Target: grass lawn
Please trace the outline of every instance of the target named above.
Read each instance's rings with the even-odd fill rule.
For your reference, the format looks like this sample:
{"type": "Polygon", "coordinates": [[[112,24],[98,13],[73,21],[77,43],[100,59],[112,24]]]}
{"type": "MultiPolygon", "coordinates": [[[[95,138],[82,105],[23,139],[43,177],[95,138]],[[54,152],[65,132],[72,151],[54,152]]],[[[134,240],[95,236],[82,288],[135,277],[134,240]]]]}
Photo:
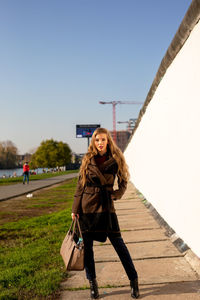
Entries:
{"type": "MultiPolygon", "coordinates": [[[[66,171],[51,173],[45,173],[34,175],[30,175],[30,181],[34,180],[38,180],[43,179],[54,177],[66,174],[78,172],[80,170],[70,170],[66,171]]],[[[0,178],[0,185],[6,185],[18,183],[22,183],[23,177],[24,176],[18,176],[20,177],[4,178],[0,178]]]]}
{"type": "Polygon", "coordinates": [[[0,210],[2,214],[0,226],[0,299],[6,299],[4,300],[15,299],[58,299],[60,282],[67,277],[63,262],[59,252],[62,241],[71,223],[71,207],[76,186],[77,178],[75,178],[53,187],[42,190],[35,193],[33,198],[29,199],[23,196],[0,203],[0,210]]]}

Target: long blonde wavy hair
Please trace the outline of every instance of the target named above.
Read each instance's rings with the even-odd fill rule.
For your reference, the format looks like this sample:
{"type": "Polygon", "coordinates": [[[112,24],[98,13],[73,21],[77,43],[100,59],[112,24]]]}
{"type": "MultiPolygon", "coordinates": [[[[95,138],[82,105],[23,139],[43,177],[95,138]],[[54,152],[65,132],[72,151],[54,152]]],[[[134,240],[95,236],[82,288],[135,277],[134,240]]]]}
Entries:
{"type": "Polygon", "coordinates": [[[98,154],[98,151],[95,145],[95,140],[97,135],[100,134],[106,134],[107,136],[109,149],[112,156],[116,161],[118,166],[118,170],[117,175],[118,176],[120,181],[124,180],[125,181],[127,182],[129,178],[129,173],[127,164],[126,164],[124,156],[122,152],[115,143],[112,138],[108,130],[104,128],[97,128],[94,132],[87,152],[84,157],[83,157],[79,175],[80,175],[81,184],[84,186],[86,182],[87,171],[88,165],[90,162],[92,157],[98,154]]]}

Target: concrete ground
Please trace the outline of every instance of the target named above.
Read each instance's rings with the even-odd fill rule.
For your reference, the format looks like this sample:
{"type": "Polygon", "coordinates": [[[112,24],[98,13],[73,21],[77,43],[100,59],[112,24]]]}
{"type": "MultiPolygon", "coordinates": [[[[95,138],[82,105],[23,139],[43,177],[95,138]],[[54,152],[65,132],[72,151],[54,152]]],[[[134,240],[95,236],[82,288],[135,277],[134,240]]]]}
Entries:
{"type": "Polygon", "coordinates": [[[30,180],[29,184],[27,184],[23,185],[22,183],[14,184],[10,185],[0,186],[0,201],[2,201],[16,197],[26,194],[31,193],[34,191],[53,185],[78,176],[78,173],[69,173],[71,174],[60,175],[62,176],[57,176],[40,180],[30,180]]]}
{"type": "MultiPolygon", "coordinates": [[[[200,275],[199,260],[192,255],[190,249],[182,253],[175,247],[172,239],[166,235],[166,230],[160,226],[151,214],[149,209],[143,203],[137,194],[133,185],[129,183],[128,188],[122,199],[115,202],[115,205],[123,237],[126,243],[132,257],[139,276],[140,293],[141,293],[140,299],[144,298],[147,300],[166,300],[177,299],[192,300],[200,299],[200,275]]],[[[129,281],[116,253],[108,241],[104,244],[95,242],[94,251],[95,255],[97,279],[99,285],[100,299],[112,300],[118,300],[131,299],[130,292],[129,281]]],[[[85,271],[79,272],[69,272],[70,277],[61,285],[62,292],[60,298],[62,300],[70,299],[75,300],[90,299],[90,293],[88,289],[88,282],[85,276],[85,271]]]]}

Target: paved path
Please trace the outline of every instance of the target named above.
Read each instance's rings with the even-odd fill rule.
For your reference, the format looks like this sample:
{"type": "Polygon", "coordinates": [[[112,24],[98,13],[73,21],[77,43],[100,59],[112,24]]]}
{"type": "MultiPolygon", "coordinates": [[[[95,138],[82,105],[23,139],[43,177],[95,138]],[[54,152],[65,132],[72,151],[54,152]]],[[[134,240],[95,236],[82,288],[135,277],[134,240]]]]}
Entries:
{"type": "MultiPolygon", "coordinates": [[[[115,202],[115,205],[123,237],[130,252],[139,275],[139,279],[141,296],[140,299],[145,298],[145,300],[193,300],[200,299],[200,277],[197,272],[193,269],[186,258],[188,252],[180,253],[171,240],[165,233],[165,229],[160,226],[138,196],[132,184],[129,184],[127,191],[122,199],[115,202]]],[[[132,299],[130,293],[129,282],[117,255],[108,241],[103,244],[96,242],[94,248],[96,264],[97,278],[100,289],[100,299],[111,300],[119,300],[132,299]]],[[[79,300],[90,299],[89,293],[89,289],[84,290],[83,288],[88,287],[88,282],[85,277],[85,271],[79,272],[70,272],[71,277],[61,284],[62,291],[60,300],[79,300]]]]}
{"type": "Polygon", "coordinates": [[[78,176],[78,173],[69,173],[71,174],[60,175],[62,176],[57,176],[45,179],[39,180],[34,180],[30,181],[28,185],[26,184],[24,185],[22,184],[23,183],[10,185],[0,186],[0,201],[2,201],[19,196],[44,188],[64,181],[68,179],[73,178],[78,176]]]}

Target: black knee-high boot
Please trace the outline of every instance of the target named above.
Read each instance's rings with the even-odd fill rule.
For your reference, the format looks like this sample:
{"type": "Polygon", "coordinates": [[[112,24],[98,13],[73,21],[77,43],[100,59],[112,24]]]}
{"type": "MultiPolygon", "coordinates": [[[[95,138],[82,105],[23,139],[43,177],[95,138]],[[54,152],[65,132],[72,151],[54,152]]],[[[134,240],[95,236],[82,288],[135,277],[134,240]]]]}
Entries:
{"type": "Polygon", "coordinates": [[[139,293],[138,280],[137,278],[132,281],[130,281],[131,291],[131,297],[134,298],[139,298],[140,294],[139,293]]]}
{"type": "Polygon", "coordinates": [[[95,299],[99,298],[98,285],[96,279],[91,279],[93,280],[89,280],[90,287],[91,293],[91,299],[95,299]]]}

